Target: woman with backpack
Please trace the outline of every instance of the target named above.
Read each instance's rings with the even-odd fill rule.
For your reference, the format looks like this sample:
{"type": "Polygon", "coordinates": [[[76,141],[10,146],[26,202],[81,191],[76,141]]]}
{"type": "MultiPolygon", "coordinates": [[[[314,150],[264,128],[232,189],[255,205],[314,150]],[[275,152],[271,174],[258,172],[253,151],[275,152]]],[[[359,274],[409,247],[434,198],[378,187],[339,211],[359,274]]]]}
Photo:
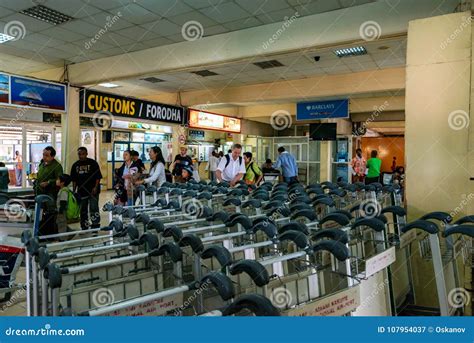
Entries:
{"type": "Polygon", "coordinates": [[[245,183],[249,185],[254,184],[258,185],[262,179],[263,177],[263,173],[257,164],[252,160],[253,156],[251,152],[246,152],[242,155],[244,155],[244,159],[246,168],[246,172],[244,178],[245,183]]]}
{"type": "Polygon", "coordinates": [[[161,149],[157,145],[149,149],[149,156],[151,160],[150,173],[148,177],[142,180],[137,181],[136,184],[142,184],[144,183],[148,185],[153,185],[159,187],[166,181],[165,166],[165,161],[161,149]]]}

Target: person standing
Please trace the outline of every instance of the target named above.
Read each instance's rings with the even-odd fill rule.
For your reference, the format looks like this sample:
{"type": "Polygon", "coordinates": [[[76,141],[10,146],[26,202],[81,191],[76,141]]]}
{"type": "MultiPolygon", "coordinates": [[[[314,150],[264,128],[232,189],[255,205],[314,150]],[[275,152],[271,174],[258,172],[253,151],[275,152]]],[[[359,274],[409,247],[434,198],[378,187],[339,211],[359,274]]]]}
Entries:
{"type": "Polygon", "coordinates": [[[52,146],[48,146],[43,151],[43,157],[39,165],[36,179],[34,183],[34,188],[35,195],[47,195],[51,197],[53,201],[51,202],[46,202],[45,206],[39,227],[38,235],[45,235],[57,233],[57,210],[56,205],[58,190],[56,183],[57,179],[63,174],[63,169],[60,163],[55,159],[56,151],[52,146]]]}
{"type": "Polygon", "coordinates": [[[180,152],[179,154],[175,156],[175,158],[173,162],[172,173],[175,178],[175,180],[179,180],[181,176],[181,172],[183,167],[186,166],[192,166],[193,164],[192,158],[188,155],[187,154],[187,147],[183,146],[180,147],[180,152]]]}
{"type": "Polygon", "coordinates": [[[366,174],[366,163],[367,163],[365,159],[362,155],[362,151],[359,147],[357,150],[356,148],[356,156],[352,159],[351,164],[352,179],[352,183],[360,182],[364,182],[366,174]]]}
{"type": "Polygon", "coordinates": [[[163,156],[162,151],[158,146],[153,146],[155,147],[150,148],[149,153],[150,160],[152,161],[151,164],[149,177],[142,180],[137,181],[136,184],[144,184],[153,185],[159,187],[166,181],[165,166],[165,161],[163,156]]]}
{"type": "Polygon", "coordinates": [[[277,160],[273,166],[276,169],[281,168],[283,178],[286,183],[293,183],[298,181],[298,167],[294,156],[287,152],[284,147],[279,147],[278,150],[279,156],[277,160]]]}
{"type": "Polygon", "coordinates": [[[37,176],[34,187],[35,195],[48,195],[53,198],[54,201],[56,201],[58,190],[56,186],[56,181],[63,173],[63,169],[61,165],[55,158],[56,154],[56,150],[51,146],[47,146],[43,151],[43,157],[39,165],[38,169],[37,176]]]}
{"type": "Polygon", "coordinates": [[[22,186],[22,172],[23,168],[22,161],[22,157],[19,152],[20,151],[15,151],[15,159],[14,157],[15,165],[16,185],[17,186],[22,186]]]}
{"type": "Polygon", "coordinates": [[[139,172],[141,173],[146,169],[144,164],[142,160],[138,151],[132,150],[131,149],[130,153],[133,161],[137,167],[139,172]]]}
{"type": "Polygon", "coordinates": [[[244,177],[244,181],[245,181],[247,185],[254,184],[258,185],[262,179],[263,177],[263,172],[253,160],[253,156],[251,152],[245,152],[244,155],[243,153],[246,167],[246,172],[244,177]]]}
{"type": "Polygon", "coordinates": [[[116,196],[117,204],[124,205],[132,205],[134,197],[133,196],[133,179],[136,174],[138,174],[138,168],[134,162],[131,157],[130,150],[123,151],[123,159],[124,161],[121,167],[116,170],[116,196]]]}
{"type": "Polygon", "coordinates": [[[367,168],[368,170],[365,182],[367,184],[375,183],[380,181],[380,173],[382,161],[377,157],[378,153],[376,150],[372,150],[371,154],[371,158],[367,161],[367,168]]]}
{"type": "Polygon", "coordinates": [[[100,190],[100,180],[103,178],[98,163],[94,160],[88,157],[88,153],[87,148],[83,147],[77,148],[78,160],[72,165],[70,174],[73,185],[73,191],[78,193],[81,199],[80,206],[81,207],[80,216],[81,228],[84,230],[91,228],[100,228],[99,198],[100,190]]]}
{"type": "Polygon", "coordinates": [[[236,143],[232,147],[231,152],[233,153],[224,155],[218,166],[216,170],[216,176],[218,181],[220,182],[224,181],[229,182],[232,187],[239,181],[240,181],[246,172],[245,168],[245,164],[241,155],[242,146],[236,143]]]}
{"type": "Polygon", "coordinates": [[[216,173],[217,167],[219,163],[219,159],[217,154],[216,151],[212,151],[211,155],[209,158],[209,168],[210,180],[212,181],[216,181],[216,173]]]}

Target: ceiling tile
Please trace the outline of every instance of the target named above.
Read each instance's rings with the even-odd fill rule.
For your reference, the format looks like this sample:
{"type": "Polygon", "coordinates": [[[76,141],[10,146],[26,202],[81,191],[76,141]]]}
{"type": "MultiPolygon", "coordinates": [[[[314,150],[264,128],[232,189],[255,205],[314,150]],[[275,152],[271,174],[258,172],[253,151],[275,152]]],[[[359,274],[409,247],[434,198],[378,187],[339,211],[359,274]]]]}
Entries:
{"type": "Polygon", "coordinates": [[[100,37],[100,39],[105,41],[107,43],[113,45],[111,46],[129,45],[135,42],[137,40],[135,39],[129,38],[114,32],[107,32],[107,33],[100,37]]]}
{"type": "Polygon", "coordinates": [[[30,0],[2,0],[1,2],[1,6],[17,12],[34,6],[35,4],[30,0]]]}
{"type": "Polygon", "coordinates": [[[155,38],[155,34],[152,33],[140,26],[135,26],[127,28],[115,32],[118,34],[135,40],[135,41],[148,40],[154,38],[155,38]]]}
{"type": "Polygon", "coordinates": [[[132,2],[132,0],[101,0],[99,1],[90,1],[90,5],[94,6],[103,10],[110,10],[118,7],[119,6],[124,6],[132,2]]]}
{"type": "MultiPolygon", "coordinates": [[[[2,22],[9,23],[7,22],[14,21],[19,21],[25,26],[26,32],[37,32],[46,29],[54,27],[54,25],[45,22],[28,16],[21,14],[18,13],[2,18],[2,22]]],[[[3,32],[3,27],[2,30],[3,32]]]]}
{"type": "Polygon", "coordinates": [[[136,43],[129,45],[120,46],[127,52],[130,52],[143,50],[148,49],[148,47],[140,42],[136,42],[136,43]]]}
{"type": "Polygon", "coordinates": [[[339,0],[341,6],[345,7],[349,7],[362,5],[368,3],[372,3],[376,1],[374,0],[339,0]]]}
{"type": "Polygon", "coordinates": [[[63,45],[65,43],[64,41],[59,39],[55,39],[51,37],[49,37],[40,33],[27,33],[24,39],[23,40],[34,43],[39,44],[50,47],[54,47],[59,45],[63,45]]]}
{"type": "MultiPolygon", "coordinates": [[[[159,36],[168,36],[177,34],[181,32],[181,27],[173,23],[166,19],[162,19],[155,22],[146,24],[140,26],[147,30],[155,33],[159,36]]],[[[155,38],[157,37],[153,37],[151,38],[155,38]]]]}
{"type": "Polygon", "coordinates": [[[185,3],[191,7],[198,9],[207,7],[212,6],[216,6],[222,3],[229,2],[229,0],[184,0],[185,3]]]}
{"type": "Polygon", "coordinates": [[[193,9],[181,1],[177,0],[164,1],[148,0],[134,0],[137,4],[153,12],[158,15],[166,18],[172,16],[193,11],[193,9]]]}
{"type": "Polygon", "coordinates": [[[150,39],[152,40],[143,41],[142,43],[149,48],[151,48],[165,45],[169,44],[173,44],[173,41],[170,40],[164,37],[159,37],[161,38],[150,39]]]}
{"type": "Polygon", "coordinates": [[[223,26],[221,25],[214,25],[216,26],[206,27],[204,29],[204,37],[221,34],[230,31],[223,26]]]}
{"type": "Polygon", "coordinates": [[[176,24],[180,26],[181,26],[190,21],[196,21],[200,23],[203,27],[212,26],[217,24],[217,22],[197,11],[193,11],[193,12],[186,13],[175,16],[169,17],[167,17],[167,19],[176,24]]]}
{"type": "Polygon", "coordinates": [[[87,38],[85,35],[82,35],[62,28],[58,26],[41,31],[42,35],[43,34],[53,38],[62,40],[67,41],[74,41],[87,38]]]}
{"type": "Polygon", "coordinates": [[[287,8],[287,9],[280,10],[272,12],[270,12],[258,15],[257,18],[263,22],[265,24],[269,24],[277,22],[283,22],[289,18],[293,17],[291,16],[296,16],[296,14],[295,10],[291,8],[287,8]]]}
{"type": "Polygon", "coordinates": [[[121,13],[121,18],[122,18],[134,24],[138,25],[147,23],[159,20],[160,16],[136,4],[130,4],[125,6],[117,8],[111,11],[114,12],[121,13]]]}
{"type": "Polygon", "coordinates": [[[251,17],[244,19],[231,22],[222,25],[232,31],[235,31],[252,27],[254,27],[262,25],[262,23],[257,19],[253,17],[251,17]]]}
{"type": "Polygon", "coordinates": [[[114,46],[105,42],[105,41],[99,38],[100,39],[98,39],[94,41],[87,40],[83,40],[75,41],[74,43],[82,49],[84,49],[98,52],[113,48],[114,46]]]}
{"type": "Polygon", "coordinates": [[[253,15],[265,14],[265,13],[284,9],[289,7],[288,3],[284,0],[234,0],[237,4],[248,12],[253,15]]]}
{"type": "Polygon", "coordinates": [[[0,18],[1,18],[14,14],[15,12],[6,8],[2,7],[0,7],[0,18]]]}
{"type": "Polygon", "coordinates": [[[347,66],[343,65],[338,65],[336,66],[323,68],[326,73],[331,74],[350,73],[351,71],[347,66]]]}
{"type": "Polygon", "coordinates": [[[200,10],[203,14],[207,16],[220,23],[224,23],[234,21],[239,19],[246,18],[251,15],[233,2],[228,2],[226,3],[222,3],[216,6],[210,7],[205,8],[200,10]]]}
{"type": "Polygon", "coordinates": [[[102,28],[106,27],[107,24],[109,24],[108,31],[117,31],[129,27],[135,25],[124,19],[124,15],[122,12],[118,13],[101,12],[90,16],[83,18],[84,21],[91,23],[102,28]]]}
{"type": "Polygon", "coordinates": [[[341,8],[338,2],[333,0],[318,0],[318,1],[305,4],[295,6],[295,8],[298,12],[300,16],[304,16],[327,12],[340,9],[341,8]]]}
{"type": "Polygon", "coordinates": [[[177,35],[172,35],[165,37],[168,39],[174,42],[175,43],[185,41],[185,40],[182,35],[183,34],[175,34],[177,35]]]}
{"type": "Polygon", "coordinates": [[[77,19],[60,25],[60,27],[76,33],[81,34],[87,37],[92,37],[96,35],[102,28],[90,23],[83,20],[77,19]]]}
{"type": "Polygon", "coordinates": [[[42,5],[44,5],[57,11],[70,16],[74,18],[81,18],[90,16],[101,12],[101,10],[95,7],[89,5],[81,1],[49,0],[42,5]]]}

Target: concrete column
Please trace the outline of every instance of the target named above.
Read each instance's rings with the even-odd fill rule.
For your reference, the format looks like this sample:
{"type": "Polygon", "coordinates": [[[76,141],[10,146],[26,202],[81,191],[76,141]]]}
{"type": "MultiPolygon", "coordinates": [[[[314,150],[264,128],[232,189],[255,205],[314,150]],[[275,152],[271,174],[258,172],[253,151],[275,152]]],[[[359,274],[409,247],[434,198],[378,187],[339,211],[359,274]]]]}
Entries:
{"type": "Polygon", "coordinates": [[[62,156],[64,173],[69,174],[72,165],[77,159],[77,149],[80,145],[81,133],[79,127],[80,127],[79,118],[79,88],[68,87],[68,104],[67,113],[62,115],[62,156]]]}
{"type": "MultiPolygon", "coordinates": [[[[430,211],[446,211],[457,218],[472,212],[474,201],[474,182],[469,180],[474,174],[472,162],[473,132],[473,123],[468,124],[472,116],[470,104],[472,97],[471,83],[472,43],[470,12],[461,12],[409,22],[406,77],[406,183],[406,198],[410,221],[430,211]]],[[[415,243],[412,254],[417,302],[420,305],[437,307],[435,281],[432,261],[420,259],[415,243]]]]}
{"type": "Polygon", "coordinates": [[[179,155],[179,146],[184,145],[183,142],[180,142],[180,137],[182,134],[185,138],[186,136],[186,131],[184,127],[178,125],[174,125],[172,128],[172,153],[173,159],[178,153],[179,155]]]}

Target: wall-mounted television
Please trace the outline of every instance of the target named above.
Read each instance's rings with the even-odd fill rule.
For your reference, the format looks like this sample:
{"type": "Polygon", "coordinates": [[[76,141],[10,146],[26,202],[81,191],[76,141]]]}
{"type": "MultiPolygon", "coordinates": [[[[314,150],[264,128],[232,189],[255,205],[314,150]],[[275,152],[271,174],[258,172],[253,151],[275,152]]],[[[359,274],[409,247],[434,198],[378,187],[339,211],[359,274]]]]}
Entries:
{"type": "Polygon", "coordinates": [[[319,123],[317,124],[310,124],[310,137],[312,140],[321,141],[325,141],[336,140],[337,138],[337,123],[319,123]]]}

